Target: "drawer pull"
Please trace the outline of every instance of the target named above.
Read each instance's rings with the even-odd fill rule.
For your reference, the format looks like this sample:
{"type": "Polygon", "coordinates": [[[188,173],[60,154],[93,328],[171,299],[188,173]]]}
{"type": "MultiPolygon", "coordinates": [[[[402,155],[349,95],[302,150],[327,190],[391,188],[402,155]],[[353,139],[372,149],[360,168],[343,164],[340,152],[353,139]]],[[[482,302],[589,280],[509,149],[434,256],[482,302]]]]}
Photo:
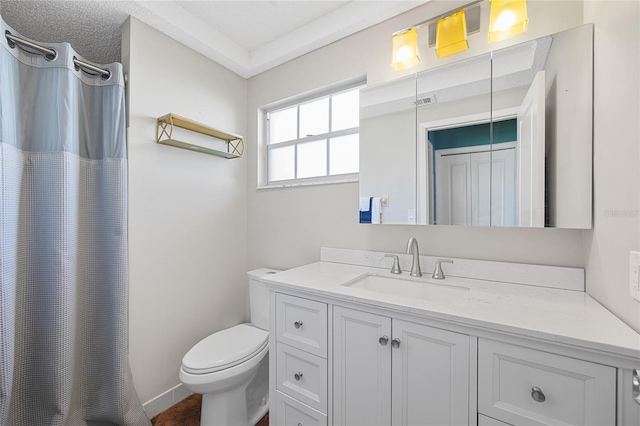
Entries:
{"type": "Polygon", "coordinates": [[[392,340],[391,345],[394,348],[399,348],[400,344],[400,339],[396,338],[392,340]]]}
{"type": "Polygon", "coordinates": [[[380,345],[385,346],[386,346],[389,340],[388,336],[385,335],[385,336],[380,337],[379,340],[380,345]]]}
{"type": "Polygon", "coordinates": [[[299,422],[297,425],[298,426],[303,426],[302,423],[299,422]]]}
{"type": "Polygon", "coordinates": [[[303,324],[303,322],[301,321],[295,321],[294,323],[294,327],[297,329],[299,329],[303,324]]]}
{"type": "Polygon", "coordinates": [[[294,374],[294,377],[296,381],[300,381],[303,376],[303,373],[301,372],[299,372],[294,374]]]}
{"type": "Polygon", "coordinates": [[[537,387],[533,387],[531,391],[531,395],[534,400],[541,403],[545,401],[547,399],[546,398],[544,394],[541,389],[537,387]]]}

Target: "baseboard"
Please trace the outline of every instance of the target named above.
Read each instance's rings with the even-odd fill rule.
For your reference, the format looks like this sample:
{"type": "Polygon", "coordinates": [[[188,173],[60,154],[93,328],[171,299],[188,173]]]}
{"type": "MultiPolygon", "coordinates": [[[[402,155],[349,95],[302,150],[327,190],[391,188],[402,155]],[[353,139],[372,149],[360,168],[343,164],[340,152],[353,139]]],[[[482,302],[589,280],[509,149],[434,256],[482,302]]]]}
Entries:
{"type": "Polygon", "coordinates": [[[148,418],[152,418],[174,405],[183,400],[192,394],[183,384],[178,384],[178,385],[166,391],[143,404],[144,410],[148,418]]]}

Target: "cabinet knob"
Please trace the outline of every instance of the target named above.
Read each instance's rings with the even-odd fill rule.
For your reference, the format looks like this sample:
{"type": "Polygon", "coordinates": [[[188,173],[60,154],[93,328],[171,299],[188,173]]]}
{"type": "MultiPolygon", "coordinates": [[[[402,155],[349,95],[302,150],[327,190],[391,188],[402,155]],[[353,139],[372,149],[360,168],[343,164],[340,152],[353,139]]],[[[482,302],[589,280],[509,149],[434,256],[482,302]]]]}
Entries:
{"type": "Polygon", "coordinates": [[[303,376],[303,373],[301,372],[299,372],[294,374],[294,377],[296,381],[300,381],[303,376]]]}
{"type": "Polygon", "coordinates": [[[297,329],[299,329],[303,324],[303,323],[300,319],[299,321],[295,321],[294,323],[294,327],[297,329]]]}
{"type": "Polygon", "coordinates": [[[545,401],[546,399],[545,395],[544,394],[541,389],[537,387],[533,387],[531,390],[531,395],[534,400],[541,403],[545,401]]]}
{"type": "Polygon", "coordinates": [[[379,340],[380,345],[385,346],[386,346],[389,340],[388,336],[385,335],[385,336],[380,337],[379,340]]]}
{"type": "Polygon", "coordinates": [[[394,348],[399,348],[401,343],[400,339],[396,338],[391,341],[391,346],[394,348]]]}

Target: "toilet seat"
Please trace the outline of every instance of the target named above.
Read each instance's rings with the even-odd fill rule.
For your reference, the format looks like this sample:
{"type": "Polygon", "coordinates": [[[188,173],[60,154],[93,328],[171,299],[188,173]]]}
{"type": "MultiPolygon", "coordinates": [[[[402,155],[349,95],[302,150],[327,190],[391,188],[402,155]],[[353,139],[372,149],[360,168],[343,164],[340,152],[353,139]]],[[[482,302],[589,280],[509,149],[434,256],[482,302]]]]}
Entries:
{"type": "Polygon", "coordinates": [[[242,363],[256,355],[268,345],[269,333],[250,324],[241,324],[212,334],[192,347],[182,359],[182,369],[186,372],[192,374],[206,374],[227,369],[242,363]]]}

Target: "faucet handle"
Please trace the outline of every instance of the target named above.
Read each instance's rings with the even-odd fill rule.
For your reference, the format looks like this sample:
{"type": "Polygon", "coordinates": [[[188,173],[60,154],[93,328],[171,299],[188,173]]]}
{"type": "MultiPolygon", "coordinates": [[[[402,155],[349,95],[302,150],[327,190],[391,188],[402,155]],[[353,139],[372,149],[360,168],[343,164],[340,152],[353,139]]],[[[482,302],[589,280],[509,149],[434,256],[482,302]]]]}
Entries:
{"type": "Polygon", "coordinates": [[[437,259],[432,277],[434,279],[445,279],[445,276],[441,266],[441,263],[454,263],[453,260],[449,259],[437,259]]]}
{"type": "Polygon", "coordinates": [[[387,257],[394,258],[394,263],[390,271],[393,274],[402,274],[402,271],[399,266],[399,256],[390,254],[385,254],[384,257],[387,257]]]}

